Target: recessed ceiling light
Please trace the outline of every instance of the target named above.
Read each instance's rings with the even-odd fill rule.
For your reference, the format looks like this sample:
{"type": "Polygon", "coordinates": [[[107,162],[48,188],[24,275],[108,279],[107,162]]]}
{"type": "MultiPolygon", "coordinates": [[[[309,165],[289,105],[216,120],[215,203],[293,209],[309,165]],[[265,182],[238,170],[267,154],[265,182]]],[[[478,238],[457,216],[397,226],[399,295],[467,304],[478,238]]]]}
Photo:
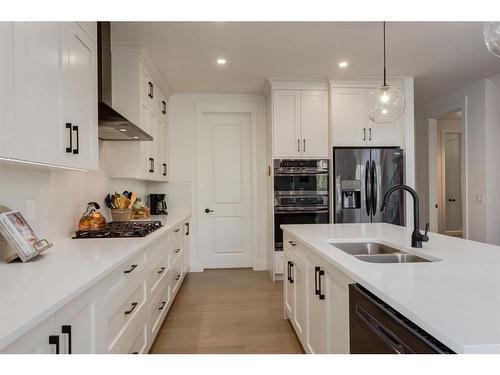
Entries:
{"type": "Polygon", "coordinates": [[[338,66],[341,68],[345,68],[350,64],[346,61],[342,61],[340,62],[339,62],[338,66]]]}
{"type": "Polygon", "coordinates": [[[226,63],[226,59],[222,58],[218,58],[217,60],[217,64],[221,65],[225,65],[226,63]]]}
{"type": "Polygon", "coordinates": [[[123,128],[119,129],[121,132],[125,132],[128,130],[126,129],[123,128]]]}

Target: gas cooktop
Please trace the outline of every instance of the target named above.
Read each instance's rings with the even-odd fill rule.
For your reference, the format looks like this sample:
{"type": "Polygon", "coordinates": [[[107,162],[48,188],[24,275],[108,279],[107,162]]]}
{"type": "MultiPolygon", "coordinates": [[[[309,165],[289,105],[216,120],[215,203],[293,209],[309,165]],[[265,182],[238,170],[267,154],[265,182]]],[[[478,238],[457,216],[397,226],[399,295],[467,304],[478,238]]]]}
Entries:
{"type": "Polygon", "coordinates": [[[95,238],[117,238],[140,237],[144,237],[163,226],[160,221],[124,221],[122,222],[109,222],[106,228],[101,230],[80,230],[75,232],[75,237],[72,239],[95,238]]]}

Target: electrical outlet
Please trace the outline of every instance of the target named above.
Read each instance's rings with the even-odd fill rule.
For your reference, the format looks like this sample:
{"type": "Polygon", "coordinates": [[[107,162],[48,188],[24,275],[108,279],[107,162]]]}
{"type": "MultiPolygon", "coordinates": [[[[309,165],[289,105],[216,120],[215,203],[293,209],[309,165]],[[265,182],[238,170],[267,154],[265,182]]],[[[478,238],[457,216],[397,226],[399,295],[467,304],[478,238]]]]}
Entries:
{"type": "Polygon", "coordinates": [[[26,204],[27,210],[26,208],[27,215],[27,219],[30,220],[35,220],[36,218],[36,201],[34,200],[27,200],[27,206],[26,204]]]}

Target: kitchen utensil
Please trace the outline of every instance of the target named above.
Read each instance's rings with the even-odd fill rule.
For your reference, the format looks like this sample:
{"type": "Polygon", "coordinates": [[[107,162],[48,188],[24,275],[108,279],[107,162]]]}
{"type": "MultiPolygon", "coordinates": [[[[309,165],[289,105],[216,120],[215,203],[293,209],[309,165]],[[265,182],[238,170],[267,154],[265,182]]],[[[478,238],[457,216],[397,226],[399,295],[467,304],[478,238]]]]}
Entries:
{"type": "Polygon", "coordinates": [[[112,218],[114,222],[124,221],[128,221],[131,220],[132,214],[132,209],[112,209],[110,210],[112,218]]]}
{"type": "Polygon", "coordinates": [[[136,192],[131,192],[131,196],[129,197],[130,201],[130,207],[132,207],[136,201],[136,200],[138,196],[136,192]]]}
{"type": "Polygon", "coordinates": [[[79,222],[79,230],[98,230],[103,229],[107,226],[106,220],[102,214],[98,211],[100,208],[99,204],[95,202],[89,202],[87,205],[87,209],[81,218],[79,222]]]}

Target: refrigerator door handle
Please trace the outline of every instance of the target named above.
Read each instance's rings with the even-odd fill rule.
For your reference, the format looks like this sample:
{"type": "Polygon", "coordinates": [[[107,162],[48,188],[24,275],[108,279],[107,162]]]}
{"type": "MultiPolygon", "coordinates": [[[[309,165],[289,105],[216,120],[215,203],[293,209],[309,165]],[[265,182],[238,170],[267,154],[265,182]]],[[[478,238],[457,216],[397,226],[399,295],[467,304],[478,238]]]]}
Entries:
{"type": "Polygon", "coordinates": [[[375,215],[377,211],[378,199],[378,177],[376,165],[375,161],[372,161],[371,175],[372,201],[372,211],[373,215],[375,215]]]}
{"type": "Polygon", "coordinates": [[[366,160],[365,169],[365,201],[366,211],[368,216],[370,215],[371,207],[371,193],[370,195],[372,188],[371,184],[370,171],[370,162],[366,160]]]}

